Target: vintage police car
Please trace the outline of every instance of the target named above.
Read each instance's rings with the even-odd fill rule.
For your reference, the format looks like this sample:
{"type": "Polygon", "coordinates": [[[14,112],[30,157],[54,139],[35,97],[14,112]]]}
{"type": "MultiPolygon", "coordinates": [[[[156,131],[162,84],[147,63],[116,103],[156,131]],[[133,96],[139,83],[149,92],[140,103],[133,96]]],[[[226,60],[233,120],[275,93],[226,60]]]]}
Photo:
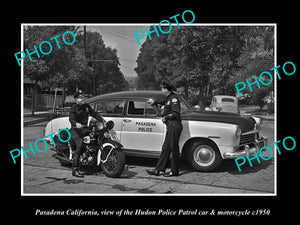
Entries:
{"type": "MultiPolygon", "coordinates": [[[[181,155],[196,171],[210,171],[217,168],[224,159],[233,159],[247,154],[250,156],[254,154],[254,151],[258,152],[261,147],[267,145],[267,138],[260,135],[259,133],[261,122],[260,118],[246,117],[242,117],[237,114],[221,112],[201,111],[195,111],[191,105],[180,95],[181,111],[183,130],[180,139],[179,144],[181,155]]],[[[106,121],[113,120],[115,125],[114,130],[117,138],[124,147],[125,154],[129,156],[150,157],[159,157],[166,132],[166,126],[162,121],[160,115],[160,107],[147,105],[147,100],[151,98],[155,99],[159,99],[163,97],[164,93],[160,91],[123,91],[96,96],[86,100],[91,106],[103,116],[106,121]]],[[[70,128],[70,124],[68,116],[54,119],[48,123],[45,129],[45,136],[62,128],[70,128]]]]}

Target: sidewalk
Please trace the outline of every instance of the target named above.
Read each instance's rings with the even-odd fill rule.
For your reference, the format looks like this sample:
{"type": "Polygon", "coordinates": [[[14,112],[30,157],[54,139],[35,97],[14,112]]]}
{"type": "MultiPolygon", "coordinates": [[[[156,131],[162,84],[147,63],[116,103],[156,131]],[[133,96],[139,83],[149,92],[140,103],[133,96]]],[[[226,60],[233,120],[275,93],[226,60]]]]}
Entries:
{"type": "Polygon", "coordinates": [[[52,110],[46,111],[35,111],[34,114],[34,118],[31,114],[31,110],[25,109],[24,109],[23,113],[23,117],[24,127],[27,126],[34,124],[43,122],[48,121],[57,117],[58,116],[57,113],[53,113],[52,110]]]}
{"type": "Polygon", "coordinates": [[[240,109],[242,113],[252,114],[250,115],[255,116],[256,116],[261,118],[266,121],[274,121],[274,114],[267,114],[267,113],[263,111],[259,111],[259,107],[258,106],[250,105],[242,105],[244,106],[240,106],[240,109]]]}
{"type": "Polygon", "coordinates": [[[111,194],[119,194],[123,195],[130,194],[181,194],[242,194],[270,194],[265,192],[250,190],[225,187],[191,183],[169,179],[162,179],[139,175],[129,178],[125,177],[116,179],[106,177],[104,174],[94,175],[87,175],[83,178],[76,178],[71,175],[71,170],[52,168],[46,168],[27,165],[24,165],[24,195],[40,194],[44,195],[51,194],[66,194],[71,195],[75,194],[79,195],[94,194],[100,194],[104,195],[111,194]]]}
{"type": "Polygon", "coordinates": [[[263,120],[270,121],[274,121],[274,114],[270,115],[261,115],[257,114],[259,115],[253,114],[252,115],[252,116],[256,116],[262,118],[263,120]]]}
{"type": "MultiPolygon", "coordinates": [[[[35,111],[34,114],[34,118],[37,117],[44,117],[49,115],[53,112],[49,111],[35,111]]],[[[25,117],[32,117],[31,115],[31,111],[29,112],[24,112],[23,115],[25,117]]]]}

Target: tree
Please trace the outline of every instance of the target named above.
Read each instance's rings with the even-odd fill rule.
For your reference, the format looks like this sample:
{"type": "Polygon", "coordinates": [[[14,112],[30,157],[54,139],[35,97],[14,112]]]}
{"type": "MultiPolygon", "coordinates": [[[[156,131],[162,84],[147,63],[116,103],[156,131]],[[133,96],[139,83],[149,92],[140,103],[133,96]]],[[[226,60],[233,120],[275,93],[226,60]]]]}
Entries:
{"type": "MultiPolygon", "coordinates": [[[[199,98],[209,95],[223,94],[228,95],[235,95],[236,92],[234,84],[245,80],[261,73],[274,67],[274,28],[270,26],[186,26],[178,28],[175,26],[169,34],[161,34],[158,38],[153,32],[150,41],[149,36],[141,47],[135,70],[138,75],[138,88],[155,89],[159,87],[159,82],[167,76],[177,85],[185,86],[185,89],[197,89],[200,93],[199,98]]],[[[268,90],[263,92],[259,89],[250,93],[256,100],[256,104],[260,105],[262,101],[258,98],[264,98],[273,88],[273,84],[263,88],[268,90]]],[[[264,75],[262,79],[268,79],[264,75]]],[[[245,93],[250,91],[245,89],[245,93]]]]}
{"type": "Polygon", "coordinates": [[[154,85],[167,76],[177,84],[186,86],[186,89],[191,87],[196,88],[203,94],[207,94],[206,90],[210,86],[220,92],[227,92],[233,88],[229,85],[225,85],[230,79],[232,75],[230,71],[236,67],[236,60],[240,53],[243,43],[239,35],[239,29],[235,27],[197,26],[185,26],[179,28],[173,27],[171,32],[167,35],[162,35],[158,37],[153,35],[152,40],[146,39],[141,48],[137,61],[138,67],[135,69],[138,74],[139,80],[139,86],[147,87],[154,85]]]}
{"type": "MultiPolygon", "coordinates": [[[[251,81],[254,76],[258,77],[264,71],[269,71],[275,78],[275,73],[269,70],[274,67],[274,27],[270,26],[252,26],[250,27],[241,27],[242,38],[245,40],[245,44],[238,59],[238,68],[235,73],[235,77],[233,78],[233,82],[235,83],[247,80],[251,81]]],[[[242,90],[242,93],[246,93],[250,94],[253,98],[251,102],[253,104],[259,105],[262,110],[264,104],[263,98],[270,94],[270,92],[274,90],[274,81],[270,85],[266,86],[261,85],[261,89],[256,87],[251,93],[249,89],[242,90]]],[[[266,75],[261,77],[264,79],[268,79],[270,78],[266,75]]],[[[269,81],[265,81],[266,84],[269,81]]]]}
{"type": "MultiPolygon", "coordinates": [[[[35,54],[31,55],[32,61],[27,56],[24,60],[24,75],[34,81],[34,91],[32,101],[32,115],[34,116],[35,105],[36,87],[37,83],[41,82],[45,85],[51,87],[61,87],[71,80],[71,74],[77,73],[85,69],[85,67],[83,59],[78,60],[81,54],[76,46],[76,41],[74,45],[66,45],[62,40],[62,35],[67,31],[71,31],[76,34],[79,27],[69,26],[26,26],[24,29],[24,49],[28,49],[29,53],[34,51],[34,45],[39,50],[40,43],[44,41],[49,41],[52,46],[47,45],[43,45],[43,52],[51,52],[45,55],[39,51],[39,57],[35,54]],[[50,38],[60,35],[56,40],[50,41],[50,38]],[[57,44],[56,41],[60,44],[60,49],[57,44]],[[83,64],[78,62],[78,61],[83,62],[83,64]]],[[[70,37],[65,34],[65,40],[70,44],[70,37]]]]}
{"type": "MultiPolygon", "coordinates": [[[[103,40],[101,35],[96,32],[86,32],[86,42],[87,40],[86,49],[86,59],[90,68],[88,74],[87,72],[85,78],[88,82],[90,84],[83,89],[95,95],[100,94],[107,93],[115,91],[120,91],[128,89],[128,83],[125,79],[123,74],[120,69],[120,63],[117,54],[117,50],[106,47],[103,40]]],[[[78,39],[80,48],[84,51],[84,39],[81,35],[78,39]]]]}
{"type": "MultiPolygon", "coordinates": [[[[30,61],[28,56],[24,60],[24,75],[34,81],[34,92],[32,100],[32,115],[34,115],[35,106],[36,86],[38,82],[51,88],[56,87],[61,87],[66,90],[74,91],[79,88],[93,94],[100,94],[120,90],[124,90],[128,88],[128,84],[119,68],[120,63],[118,59],[116,50],[105,46],[100,34],[95,32],[87,32],[86,46],[84,43],[84,37],[78,31],[79,27],[71,26],[26,26],[24,30],[24,49],[28,49],[29,52],[33,52],[35,45],[39,50],[39,44],[44,41],[49,41],[52,45],[52,51],[48,45],[43,44],[43,52],[52,52],[48,55],[39,54],[40,58],[36,55],[32,55],[33,61],[30,61]],[[75,44],[70,45],[64,44],[61,38],[66,31],[72,31],[76,36],[75,44]],[[61,35],[55,40],[49,40],[57,35],[61,35]],[[60,43],[60,48],[56,45],[56,40],[60,43]]],[[[64,37],[67,43],[71,42],[73,37],[66,35],[64,37]]]]}

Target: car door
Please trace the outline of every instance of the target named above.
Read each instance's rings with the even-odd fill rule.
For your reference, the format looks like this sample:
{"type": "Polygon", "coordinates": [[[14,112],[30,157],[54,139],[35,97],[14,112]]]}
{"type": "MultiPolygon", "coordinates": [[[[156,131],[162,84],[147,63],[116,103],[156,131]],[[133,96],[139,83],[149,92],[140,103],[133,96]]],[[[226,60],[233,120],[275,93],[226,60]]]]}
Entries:
{"type": "Polygon", "coordinates": [[[161,151],[162,144],[164,139],[165,126],[162,121],[160,117],[158,116],[156,111],[153,107],[146,103],[146,100],[130,100],[127,103],[126,114],[123,119],[122,129],[121,136],[121,142],[125,149],[138,150],[148,151],[153,153],[161,151]]]}

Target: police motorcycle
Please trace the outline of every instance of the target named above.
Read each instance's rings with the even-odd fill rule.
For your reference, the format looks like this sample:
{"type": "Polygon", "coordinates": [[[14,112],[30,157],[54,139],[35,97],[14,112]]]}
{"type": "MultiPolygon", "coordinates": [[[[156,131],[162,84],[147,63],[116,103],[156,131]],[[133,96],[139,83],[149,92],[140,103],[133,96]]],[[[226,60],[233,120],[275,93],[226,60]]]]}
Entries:
{"type": "MultiPolygon", "coordinates": [[[[123,172],[125,168],[125,155],[122,149],[123,146],[118,142],[115,139],[110,131],[114,128],[114,121],[109,121],[104,124],[101,122],[94,119],[91,119],[88,126],[84,126],[83,129],[84,136],[82,146],[83,149],[81,155],[79,155],[79,162],[80,168],[85,169],[92,171],[96,171],[100,167],[106,176],[114,178],[120,177],[123,172]]],[[[72,139],[66,143],[58,141],[57,134],[53,137],[56,144],[55,148],[56,154],[54,157],[58,159],[63,165],[72,165],[73,157],[73,153],[76,149],[76,145],[72,139]]],[[[68,136],[67,131],[63,131],[59,134],[62,139],[66,140],[68,136]]]]}

